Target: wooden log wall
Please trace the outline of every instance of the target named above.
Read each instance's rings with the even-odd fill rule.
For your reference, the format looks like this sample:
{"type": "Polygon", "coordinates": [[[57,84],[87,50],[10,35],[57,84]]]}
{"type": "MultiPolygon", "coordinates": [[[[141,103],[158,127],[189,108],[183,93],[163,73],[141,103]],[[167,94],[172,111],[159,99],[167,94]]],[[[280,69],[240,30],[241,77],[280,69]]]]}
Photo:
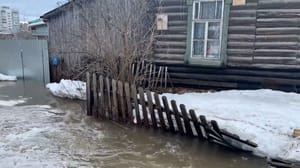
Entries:
{"type": "Polygon", "coordinates": [[[170,78],[170,84],[182,86],[227,88],[250,89],[269,88],[290,91],[300,92],[299,87],[300,78],[299,74],[300,64],[299,60],[300,38],[300,22],[299,18],[300,12],[300,1],[296,0],[246,0],[246,5],[238,6],[231,6],[228,31],[227,62],[227,66],[223,68],[210,68],[198,66],[192,66],[184,64],[184,57],[186,45],[186,34],[187,30],[183,28],[178,29],[178,25],[174,26],[174,22],[184,24],[187,28],[187,15],[186,2],[183,0],[164,0],[158,13],[165,13],[169,15],[170,22],[169,24],[170,30],[166,31],[157,31],[157,40],[155,50],[155,62],[159,65],[167,65],[170,78]],[[176,31],[173,30],[177,27],[176,31]],[[172,16],[177,15],[177,17],[172,16]]]}
{"type": "Polygon", "coordinates": [[[299,67],[300,65],[299,51],[300,47],[299,43],[300,33],[300,22],[299,18],[300,12],[300,1],[296,0],[271,0],[273,1],[265,0],[259,0],[257,11],[256,33],[255,50],[253,61],[254,66],[263,66],[274,67],[279,66],[288,68],[299,67]]]}
{"type": "Polygon", "coordinates": [[[246,5],[240,6],[231,6],[230,13],[228,32],[228,39],[227,56],[227,60],[228,66],[247,66],[252,65],[255,46],[256,22],[256,15],[258,0],[247,0],[246,5]]]}
{"type": "Polygon", "coordinates": [[[186,0],[163,0],[160,5],[157,9],[157,13],[162,13],[168,15],[168,30],[160,31],[157,32],[154,52],[155,52],[154,59],[155,62],[168,62],[184,64],[184,56],[186,48],[187,30],[187,11],[186,0]]]}
{"type": "Polygon", "coordinates": [[[238,147],[244,145],[249,146],[249,149],[257,147],[257,144],[248,140],[243,140],[237,135],[231,133],[226,130],[221,129],[216,121],[208,121],[204,115],[197,116],[195,110],[188,110],[185,105],[181,104],[179,105],[175,100],[169,101],[166,96],[161,97],[157,93],[153,93],[140,87],[138,88],[134,85],[127,83],[125,83],[93,74],[87,73],[87,86],[86,90],[87,94],[87,115],[104,120],[111,120],[126,125],[130,124],[133,125],[142,126],[146,128],[151,128],[155,130],[162,130],[174,133],[178,133],[184,136],[193,137],[197,137],[201,140],[206,140],[230,148],[230,149],[242,151],[246,149],[238,147]],[[241,144],[237,145],[232,144],[233,141],[241,144]]]}
{"type": "MultiPolygon", "coordinates": [[[[236,6],[231,6],[228,31],[228,36],[227,57],[228,67],[247,67],[287,69],[300,68],[299,54],[300,38],[300,23],[299,19],[300,11],[300,1],[294,0],[276,0],[272,1],[266,0],[247,0],[246,5],[236,6]]],[[[168,30],[162,31],[157,31],[157,40],[155,44],[155,62],[168,63],[184,64],[184,56],[186,51],[187,27],[187,11],[186,0],[163,0],[157,9],[157,13],[162,13],[167,14],[169,19],[168,26],[168,30]]]]}

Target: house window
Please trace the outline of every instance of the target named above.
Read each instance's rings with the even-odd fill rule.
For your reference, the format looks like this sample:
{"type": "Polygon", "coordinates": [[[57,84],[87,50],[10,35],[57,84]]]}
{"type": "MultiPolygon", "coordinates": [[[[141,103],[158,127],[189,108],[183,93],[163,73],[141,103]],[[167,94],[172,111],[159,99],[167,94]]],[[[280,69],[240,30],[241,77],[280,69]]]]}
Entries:
{"type": "MultiPolygon", "coordinates": [[[[224,32],[224,14],[228,14],[229,8],[225,8],[225,0],[193,0],[191,6],[190,4],[189,23],[190,31],[188,40],[189,40],[188,44],[190,44],[187,49],[189,50],[187,55],[189,63],[194,64],[200,64],[213,63],[218,66],[224,62],[224,55],[225,55],[223,51],[224,47],[224,33],[228,32],[224,32]],[[223,11],[227,9],[227,13],[223,11]]],[[[229,23],[225,21],[226,25],[225,26],[229,23]]]]}

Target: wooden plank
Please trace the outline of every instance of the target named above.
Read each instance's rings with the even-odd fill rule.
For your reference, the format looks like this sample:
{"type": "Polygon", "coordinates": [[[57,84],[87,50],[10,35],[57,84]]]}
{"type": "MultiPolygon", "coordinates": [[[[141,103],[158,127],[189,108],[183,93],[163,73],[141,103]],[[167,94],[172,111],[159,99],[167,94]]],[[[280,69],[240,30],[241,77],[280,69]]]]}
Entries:
{"type": "Polygon", "coordinates": [[[206,130],[210,129],[208,128],[208,124],[205,116],[201,115],[200,118],[199,116],[202,126],[203,124],[202,135],[205,135],[203,136],[209,140],[210,139],[209,134],[210,133],[206,130]]]}
{"type": "Polygon", "coordinates": [[[180,107],[183,118],[186,131],[186,134],[189,136],[194,136],[191,126],[190,119],[188,116],[188,115],[185,105],[181,104],[180,107]]]}
{"type": "Polygon", "coordinates": [[[201,139],[205,138],[204,137],[201,130],[200,124],[194,110],[190,110],[189,112],[194,125],[196,131],[199,138],[201,139]]]}
{"type": "Polygon", "coordinates": [[[298,138],[296,137],[300,137],[300,129],[295,129],[293,135],[293,137],[298,138]]]}
{"type": "Polygon", "coordinates": [[[108,116],[110,120],[113,120],[112,106],[111,91],[110,79],[107,77],[105,78],[106,84],[106,91],[105,95],[106,93],[106,98],[107,106],[108,116]]]}
{"type": "Polygon", "coordinates": [[[99,104],[98,97],[98,89],[97,85],[98,87],[97,82],[98,84],[97,79],[97,77],[95,73],[94,72],[92,76],[92,80],[93,96],[93,100],[94,100],[92,111],[93,109],[93,116],[96,118],[100,117],[99,116],[99,109],[98,109],[99,107],[98,102],[99,104]]]}
{"type": "Polygon", "coordinates": [[[90,74],[88,71],[86,74],[86,79],[87,83],[86,86],[86,90],[87,102],[86,100],[87,104],[87,114],[88,116],[92,116],[92,112],[91,105],[92,101],[91,103],[91,86],[90,88],[91,84],[90,78],[90,74]]]}
{"type": "Polygon", "coordinates": [[[171,103],[175,118],[177,124],[177,128],[180,134],[183,135],[185,134],[184,131],[180,115],[181,115],[179,112],[177,104],[175,100],[172,100],[171,103]]]}
{"type": "Polygon", "coordinates": [[[162,109],[160,99],[158,94],[156,93],[154,93],[154,97],[155,101],[156,109],[158,113],[160,124],[161,127],[165,130],[167,130],[166,123],[165,125],[165,120],[164,118],[162,109]]]}
{"type": "Polygon", "coordinates": [[[135,85],[131,85],[132,96],[134,103],[134,107],[136,115],[135,113],[136,120],[136,124],[138,125],[141,125],[140,108],[139,107],[137,96],[136,86],[135,85]]]}
{"type": "Polygon", "coordinates": [[[146,93],[147,95],[147,99],[149,111],[151,115],[151,119],[153,128],[156,129],[158,128],[157,123],[157,121],[154,109],[153,102],[152,94],[148,89],[146,93]]]}
{"type": "Polygon", "coordinates": [[[125,83],[124,88],[125,86],[125,94],[126,98],[127,108],[128,122],[131,123],[133,122],[133,114],[131,101],[130,88],[129,83],[125,83]]]}
{"type": "Polygon", "coordinates": [[[149,122],[148,113],[145,100],[145,93],[143,89],[143,88],[140,87],[139,89],[140,103],[142,107],[143,113],[143,122],[146,128],[150,128],[149,122]]]}
{"type": "Polygon", "coordinates": [[[166,96],[163,96],[162,99],[164,107],[164,111],[165,110],[168,122],[169,129],[171,132],[175,132],[175,130],[172,117],[171,115],[171,111],[169,106],[168,101],[166,96]]]}
{"type": "Polygon", "coordinates": [[[113,101],[112,105],[113,119],[115,121],[119,121],[119,111],[118,107],[117,94],[117,84],[116,80],[112,80],[112,103],[113,101]]]}
{"type": "Polygon", "coordinates": [[[99,94],[100,92],[99,99],[99,112],[100,112],[99,114],[101,115],[98,115],[104,119],[106,119],[106,113],[104,99],[105,101],[104,88],[104,79],[102,75],[99,78],[99,94]]]}
{"type": "Polygon", "coordinates": [[[125,124],[126,120],[126,114],[125,99],[124,92],[123,83],[120,81],[118,81],[118,91],[119,95],[118,97],[119,101],[117,102],[120,102],[120,107],[122,118],[122,120],[125,124]]]}

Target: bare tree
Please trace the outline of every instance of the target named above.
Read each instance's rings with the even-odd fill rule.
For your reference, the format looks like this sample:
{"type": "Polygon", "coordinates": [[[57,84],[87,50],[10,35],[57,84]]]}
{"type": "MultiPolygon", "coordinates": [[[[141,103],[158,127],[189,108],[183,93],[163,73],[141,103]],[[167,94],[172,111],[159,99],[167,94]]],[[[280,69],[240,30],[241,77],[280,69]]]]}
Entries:
{"type": "Polygon", "coordinates": [[[66,18],[71,18],[72,22],[66,26],[56,27],[56,31],[69,32],[61,35],[63,36],[58,43],[62,45],[56,48],[60,47],[60,52],[65,54],[74,55],[80,55],[79,62],[72,64],[65,74],[71,78],[79,78],[83,77],[86,71],[96,72],[109,77],[127,82],[137,83],[141,83],[141,80],[145,80],[144,71],[140,71],[145,61],[149,61],[152,54],[152,48],[154,40],[154,11],[155,1],[151,0],[91,0],[87,1],[81,0],[75,0],[71,2],[73,7],[66,10],[63,15],[66,18]]]}

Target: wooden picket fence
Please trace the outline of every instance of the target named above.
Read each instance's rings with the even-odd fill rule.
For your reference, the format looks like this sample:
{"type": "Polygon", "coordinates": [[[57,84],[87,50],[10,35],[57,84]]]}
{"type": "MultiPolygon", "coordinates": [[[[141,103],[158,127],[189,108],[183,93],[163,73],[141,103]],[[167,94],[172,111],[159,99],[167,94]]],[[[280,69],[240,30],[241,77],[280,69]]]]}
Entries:
{"type": "Polygon", "coordinates": [[[105,77],[94,74],[87,73],[87,115],[106,120],[111,120],[123,124],[130,124],[139,126],[143,126],[147,128],[160,129],[170,132],[179,133],[184,136],[197,137],[201,140],[207,140],[235,150],[244,150],[240,146],[245,145],[251,148],[256,148],[257,144],[248,140],[242,140],[239,136],[219,128],[217,121],[207,121],[206,117],[202,115],[201,116],[197,116],[194,110],[187,110],[185,105],[182,104],[178,106],[178,104],[175,100],[169,101],[166,96],[160,97],[157,93],[153,93],[140,87],[105,77]],[[233,145],[232,142],[239,144],[240,145],[233,145]]]}

